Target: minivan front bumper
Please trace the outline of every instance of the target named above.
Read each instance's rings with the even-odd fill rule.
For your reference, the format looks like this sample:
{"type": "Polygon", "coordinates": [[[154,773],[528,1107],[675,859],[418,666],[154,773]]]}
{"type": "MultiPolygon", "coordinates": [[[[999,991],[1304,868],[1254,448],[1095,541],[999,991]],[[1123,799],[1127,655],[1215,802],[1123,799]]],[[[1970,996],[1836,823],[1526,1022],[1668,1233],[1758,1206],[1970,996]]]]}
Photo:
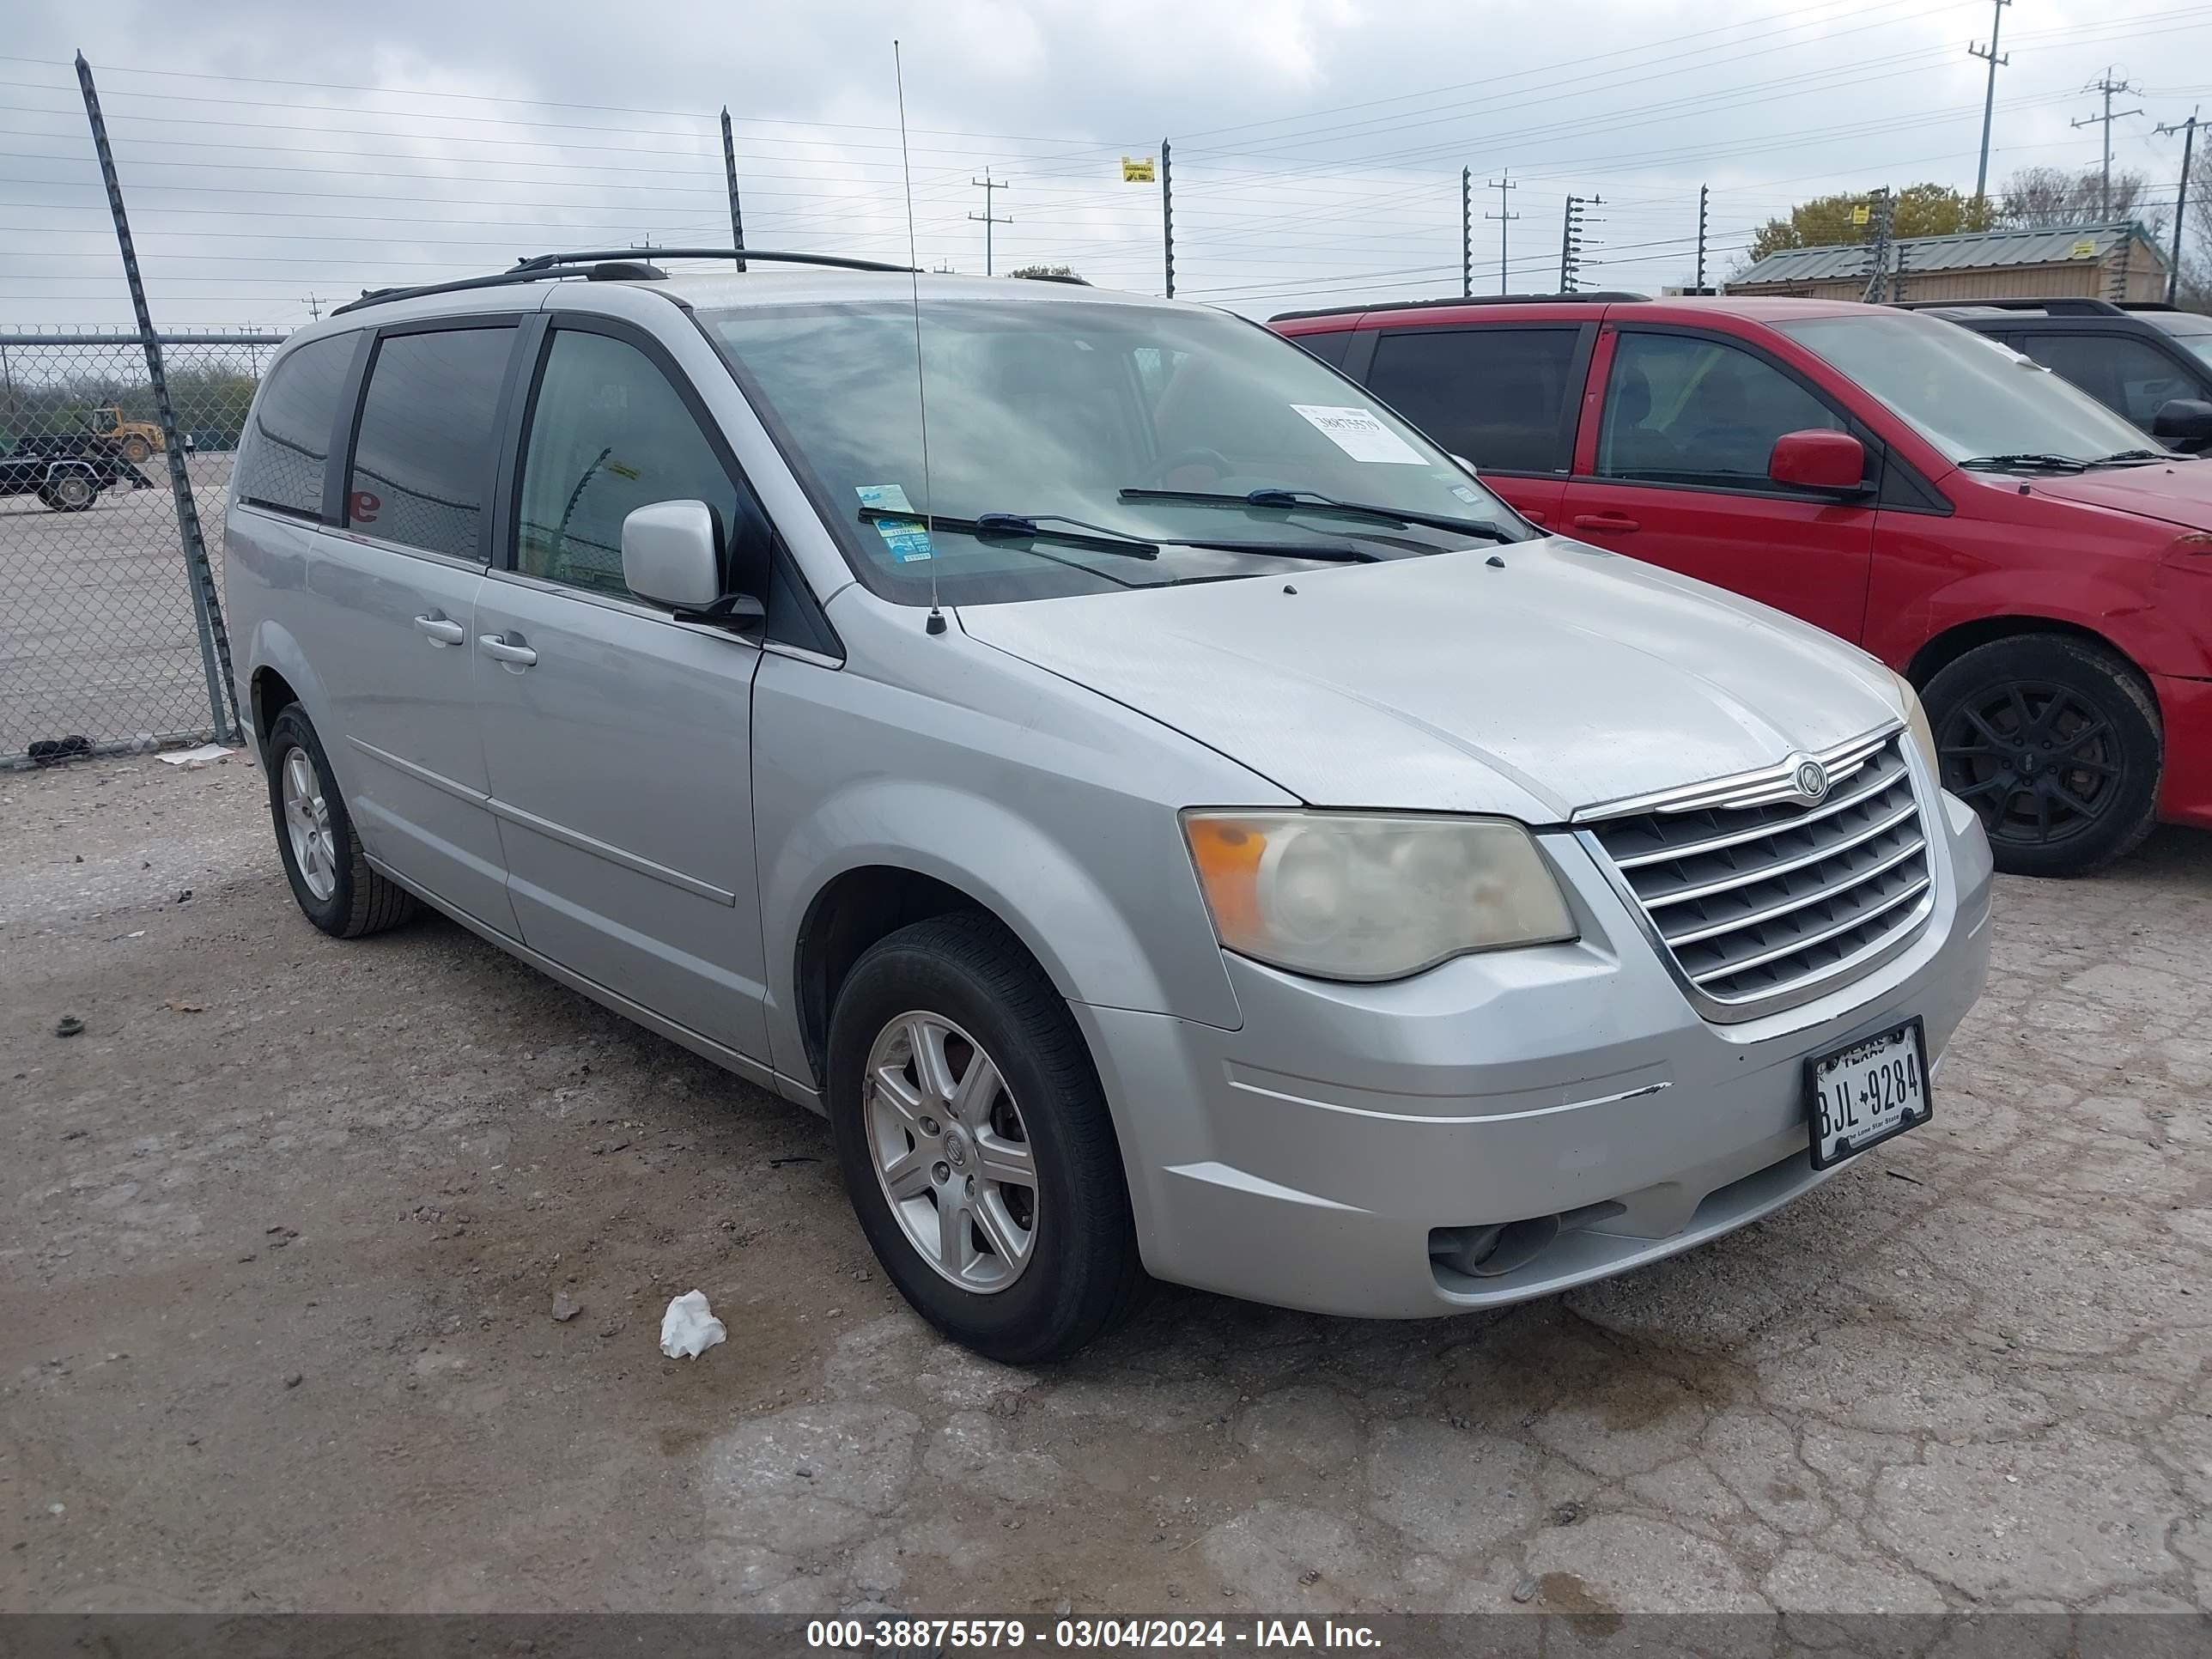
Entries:
{"type": "Polygon", "coordinates": [[[1692,1010],[1584,846],[1571,835],[1542,838],[1587,925],[1581,942],[1465,957],[1386,986],[1323,982],[1228,958],[1243,1024],[1233,1031],[1158,1014],[1076,1005],[1120,1129],[1146,1265],[1158,1278],[1276,1304],[1355,1316],[1439,1316],[1548,1294],[1679,1252],[1752,1221],[1826,1178],[1810,1166],[1802,1093],[1805,1060],[1918,1016],[1932,1069],[1985,981],[1990,947],[1990,862],[1978,822],[1967,807],[1942,796],[1932,913],[1911,945],[1863,978],[1796,1008],[1731,1025],[1707,1023],[1692,1010]],[[1471,1276],[1431,1257],[1431,1249],[1475,1229],[1555,1217],[1569,1228],[1522,1265],[1492,1276],[1471,1276]]]}

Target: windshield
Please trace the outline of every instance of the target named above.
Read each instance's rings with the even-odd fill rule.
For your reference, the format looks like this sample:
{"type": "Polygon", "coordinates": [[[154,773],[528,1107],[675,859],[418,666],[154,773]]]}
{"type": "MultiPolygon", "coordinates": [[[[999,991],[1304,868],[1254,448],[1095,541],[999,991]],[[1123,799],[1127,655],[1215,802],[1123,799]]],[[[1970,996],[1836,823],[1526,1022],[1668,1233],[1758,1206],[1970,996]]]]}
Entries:
{"type": "Polygon", "coordinates": [[[1776,324],[1779,331],[1822,357],[1893,410],[1954,462],[1989,456],[2057,455],[2087,461],[2148,447],[2143,433],[2063,379],[2011,349],[1955,324],[1929,316],[1871,311],[1865,316],[1821,318],[1776,324]]]}
{"type": "Polygon", "coordinates": [[[2212,318],[2197,313],[2150,312],[2136,313],[2144,320],[2174,338],[2176,343],[2209,366],[2212,366],[2212,318]]]}
{"type": "Polygon", "coordinates": [[[921,323],[927,369],[927,489],[916,395],[915,309],[908,303],[870,301],[703,311],[700,315],[809,484],[862,581],[899,603],[927,604],[932,573],[946,603],[991,603],[1174,582],[1312,571],[1312,557],[1410,557],[1470,545],[1465,532],[1301,502],[1252,507],[1237,499],[1258,489],[1318,493],[1369,507],[1500,525],[1512,539],[1530,532],[1444,453],[1298,347],[1225,313],[1024,295],[1019,301],[922,301],[921,323]],[[1027,519],[1036,536],[975,533],[986,514],[1027,519]],[[894,515],[911,510],[939,521],[928,532],[894,515]],[[1204,500],[1130,499],[1152,491],[1182,492],[1204,500]]]}

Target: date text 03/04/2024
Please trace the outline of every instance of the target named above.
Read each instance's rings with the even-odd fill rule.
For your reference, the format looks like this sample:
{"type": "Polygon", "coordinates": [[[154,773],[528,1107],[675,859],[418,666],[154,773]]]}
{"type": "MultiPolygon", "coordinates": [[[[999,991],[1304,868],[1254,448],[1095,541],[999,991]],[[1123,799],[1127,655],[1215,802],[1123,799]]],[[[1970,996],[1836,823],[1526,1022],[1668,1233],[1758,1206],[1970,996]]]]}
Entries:
{"type": "Polygon", "coordinates": [[[808,1647],[836,1650],[1020,1648],[1031,1644],[1063,1650],[1207,1648],[1379,1650],[1381,1639],[1370,1626],[1331,1620],[1276,1619],[1225,1620],[1064,1617],[1053,1621],[1007,1619],[951,1619],[830,1620],[810,1621],[805,1630],[808,1647]]]}

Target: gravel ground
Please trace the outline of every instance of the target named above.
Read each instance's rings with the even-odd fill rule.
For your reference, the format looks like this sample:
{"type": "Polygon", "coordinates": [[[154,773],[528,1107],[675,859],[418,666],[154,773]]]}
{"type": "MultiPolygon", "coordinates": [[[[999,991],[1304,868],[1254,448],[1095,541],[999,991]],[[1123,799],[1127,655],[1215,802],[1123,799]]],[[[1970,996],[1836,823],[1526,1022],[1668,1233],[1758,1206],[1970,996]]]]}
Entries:
{"type": "Polygon", "coordinates": [[[1941,1078],[1936,1118],[1763,1224],[1630,1278],[1504,1314],[1408,1326],[1322,1320],[1175,1291],[1080,1362],[1041,1375],[997,1369],[935,1340],[876,1273],[836,1185],[824,1127],[434,921],[356,945],[328,941],[297,916],[277,869],[259,774],[246,756],[192,772],[140,758],[0,776],[0,1609],[700,1609],[973,1611],[1673,1610],[2212,1607],[2212,836],[2169,831],[2100,880],[2002,885],[1994,983],[1941,1078]],[[731,1340],[695,1364],[659,1357],[659,1310],[696,1285],[729,1322],[731,1340]]]}

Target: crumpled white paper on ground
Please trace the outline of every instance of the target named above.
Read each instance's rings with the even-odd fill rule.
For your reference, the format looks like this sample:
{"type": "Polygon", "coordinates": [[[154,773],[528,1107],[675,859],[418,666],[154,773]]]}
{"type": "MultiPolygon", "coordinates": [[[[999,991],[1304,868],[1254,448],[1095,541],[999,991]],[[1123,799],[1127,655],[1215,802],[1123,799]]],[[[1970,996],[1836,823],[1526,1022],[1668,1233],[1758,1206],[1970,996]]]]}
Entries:
{"type": "Polygon", "coordinates": [[[238,751],[234,749],[214,743],[206,743],[191,749],[162,751],[158,754],[158,758],[164,763],[179,766],[185,766],[217,760],[238,751]]]}
{"type": "Polygon", "coordinates": [[[672,1299],[664,1316],[660,1336],[660,1351],[668,1358],[695,1358],[727,1339],[725,1323],[713,1315],[704,1293],[696,1289],[672,1299]]]}

